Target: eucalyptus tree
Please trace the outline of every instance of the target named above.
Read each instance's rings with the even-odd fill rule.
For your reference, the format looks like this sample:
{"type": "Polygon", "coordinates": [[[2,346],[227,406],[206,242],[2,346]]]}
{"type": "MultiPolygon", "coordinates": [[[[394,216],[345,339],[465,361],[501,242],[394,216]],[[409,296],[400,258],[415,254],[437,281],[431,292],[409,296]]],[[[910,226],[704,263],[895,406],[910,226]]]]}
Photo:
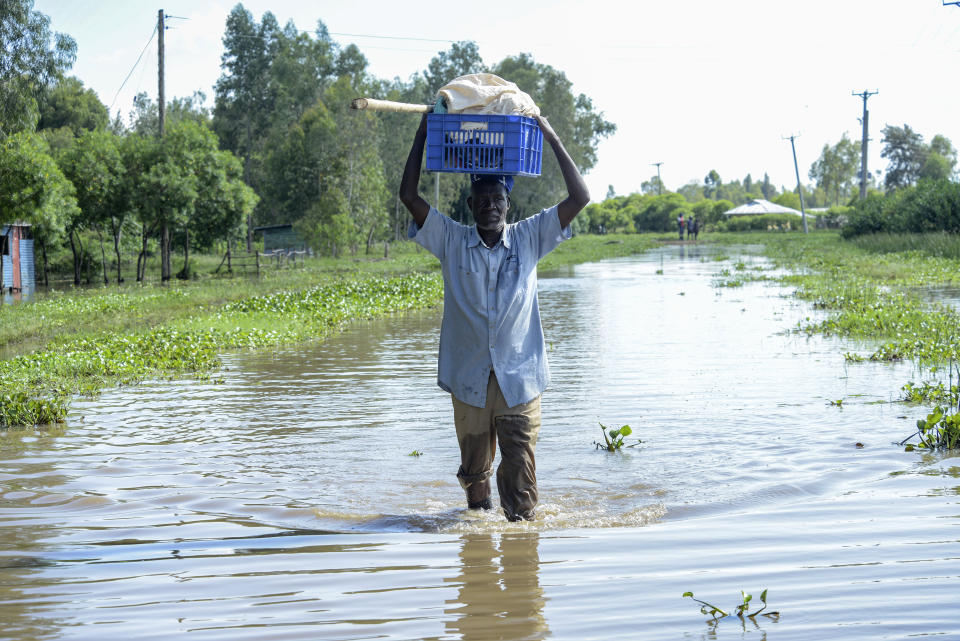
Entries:
{"type": "Polygon", "coordinates": [[[812,164],[808,174],[811,180],[815,181],[816,186],[822,189],[829,199],[832,194],[833,205],[838,205],[849,197],[853,190],[857,179],[860,160],[860,150],[858,145],[847,137],[845,132],[840,140],[834,145],[825,144],[818,159],[812,164]]]}
{"type": "Polygon", "coordinates": [[[76,43],[69,35],[50,31],[50,17],[33,10],[33,0],[3,0],[0,4],[0,62],[0,138],[16,131],[33,131],[39,117],[39,105],[46,89],[60,78],[65,71],[72,67],[76,57],[76,43]]]}
{"type": "MultiPolygon", "coordinates": [[[[599,142],[616,131],[616,125],[604,119],[602,112],[597,111],[586,94],[573,94],[572,83],[563,72],[549,65],[538,63],[528,53],[506,58],[493,67],[492,72],[517,84],[519,88],[529,94],[540,108],[542,114],[548,118],[581,173],[587,173],[597,162],[596,148],[599,142]]],[[[518,178],[514,199],[514,219],[523,218],[536,213],[542,208],[556,203],[566,195],[565,185],[556,159],[549,148],[544,150],[541,177],[537,179],[518,178]]]]}

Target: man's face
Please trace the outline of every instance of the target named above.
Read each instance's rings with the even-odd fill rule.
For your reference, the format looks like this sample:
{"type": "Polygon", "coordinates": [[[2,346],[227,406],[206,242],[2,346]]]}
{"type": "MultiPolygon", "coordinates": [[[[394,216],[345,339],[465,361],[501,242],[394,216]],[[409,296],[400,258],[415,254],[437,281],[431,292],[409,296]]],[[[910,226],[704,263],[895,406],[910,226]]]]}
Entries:
{"type": "Polygon", "coordinates": [[[480,181],[475,183],[471,187],[471,195],[468,199],[468,203],[478,228],[488,231],[498,231],[503,229],[505,225],[506,215],[509,208],[509,199],[505,186],[497,182],[480,181]]]}

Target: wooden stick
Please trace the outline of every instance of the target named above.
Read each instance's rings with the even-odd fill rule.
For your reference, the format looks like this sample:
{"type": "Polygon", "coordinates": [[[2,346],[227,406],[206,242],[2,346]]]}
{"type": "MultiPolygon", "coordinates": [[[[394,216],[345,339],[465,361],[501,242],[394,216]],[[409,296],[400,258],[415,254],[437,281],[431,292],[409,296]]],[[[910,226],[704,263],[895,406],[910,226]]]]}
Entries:
{"type": "Polygon", "coordinates": [[[358,110],[373,110],[414,113],[425,113],[430,110],[431,105],[422,104],[406,103],[368,98],[356,98],[351,101],[351,108],[358,110]]]}

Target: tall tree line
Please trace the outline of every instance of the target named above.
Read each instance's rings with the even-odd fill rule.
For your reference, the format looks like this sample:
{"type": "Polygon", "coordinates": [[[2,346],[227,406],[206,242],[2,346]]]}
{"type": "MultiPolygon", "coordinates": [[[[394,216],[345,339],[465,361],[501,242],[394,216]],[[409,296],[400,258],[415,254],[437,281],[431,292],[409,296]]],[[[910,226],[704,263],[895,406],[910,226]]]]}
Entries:
{"type": "MultiPolygon", "coordinates": [[[[575,95],[564,73],[525,54],[509,57],[492,66],[485,65],[475,42],[458,42],[435,55],[422,71],[406,79],[381,80],[370,75],[364,55],[353,45],[342,47],[333,41],[321,20],[310,34],[300,31],[291,21],[281,28],[273,14],[265,13],[259,21],[239,3],[228,16],[223,42],[222,74],[216,85],[213,124],[223,146],[242,159],[245,180],[262,196],[248,226],[290,223],[317,248],[333,254],[402,235],[407,218],[397,197],[402,169],[419,120],[410,114],[353,112],[347,107],[354,96],[369,96],[405,102],[433,104],[438,88],[459,75],[489,71],[511,80],[532,96],[562,138],[581,172],[595,165],[597,142],[616,131],[585,95],[575,95]]],[[[546,153],[540,179],[520,179],[511,211],[515,219],[526,217],[563,198],[564,182],[554,159],[546,153]]],[[[463,174],[442,174],[439,179],[439,201],[436,206],[456,219],[468,222],[469,183],[463,174]]],[[[437,176],[426,175],[421,187],[429,201],[434,202],[437,176]]]]}

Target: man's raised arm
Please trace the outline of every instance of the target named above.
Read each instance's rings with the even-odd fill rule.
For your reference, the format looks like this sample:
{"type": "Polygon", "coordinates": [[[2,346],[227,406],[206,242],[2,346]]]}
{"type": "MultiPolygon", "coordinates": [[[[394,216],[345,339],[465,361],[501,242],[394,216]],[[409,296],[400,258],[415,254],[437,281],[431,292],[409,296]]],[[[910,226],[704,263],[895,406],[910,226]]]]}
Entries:
{"type": "Polygon", "coordinates": [[[536,116],[537,121],[543,133],[543,137],[551,145],[559,164],[569,196],[557,205],[559,220],[562,228],[567,227],[584,207],[589,203],[590,197],[588,189],[584,180],[556,133],[544,117],[536,116]]]}
{"type": "Polygon", "coordinates": [[[423,227],[430,210],[430,205],[418,194],[418,187],[426,136],[426,127],[427,117],[425,113],[422,118],[406,162],[399,191],[399,197],[412,216],[419,227],[423,227]]]}

